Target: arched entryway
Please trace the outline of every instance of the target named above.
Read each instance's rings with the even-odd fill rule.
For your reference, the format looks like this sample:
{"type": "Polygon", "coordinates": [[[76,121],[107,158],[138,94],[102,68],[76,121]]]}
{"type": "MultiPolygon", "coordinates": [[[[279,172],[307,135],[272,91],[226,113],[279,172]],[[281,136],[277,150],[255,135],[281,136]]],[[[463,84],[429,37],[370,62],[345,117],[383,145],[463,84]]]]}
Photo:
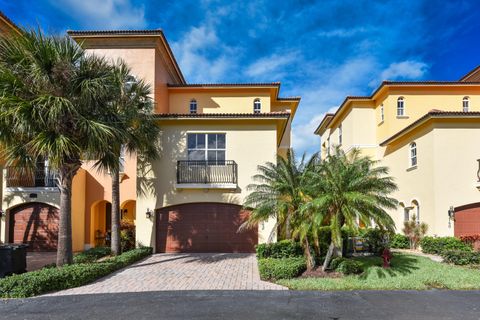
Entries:
{"type": "Polygon", "coordinates": [[[31,202],[18,205],[7,210],[9,221],[9,235],[8,239],[10,243],[23,243],[29,245],[28,251],[53,251],[57,250],[58,236],[59,209],[49,204],[37,202],[31,202]]]}
{"type": "Polygon", "coordinates": [[[480,202],[457,207],[455,208],[454,227],[454,235],[458,237],[460,236],[480,234],[480,202]]]}
{"type": "Polygon", "coordinates": [[[188,203],[163,208],[156,210],[156,252],[163,252],[255,252],[255,246],[258,242],[258,230],[256,228],[242,232],[238,232],[239,227],[249,216],[250,212],[235,204],[219,203],[188,203]]]}
{"type": "Polygon", "coordinates": [[[105,200],[101,200],[94,203],[91,207],[90,242],[91,246],[94,247],[108,245],[111,229],[111,203],[105,200]]]}
{"type": "Polygon", "coordinates": [[[132,224],[135,224],[136,216],[136,201],[134,200],[127,200],[121,204],[121,220],[132,224]]]}

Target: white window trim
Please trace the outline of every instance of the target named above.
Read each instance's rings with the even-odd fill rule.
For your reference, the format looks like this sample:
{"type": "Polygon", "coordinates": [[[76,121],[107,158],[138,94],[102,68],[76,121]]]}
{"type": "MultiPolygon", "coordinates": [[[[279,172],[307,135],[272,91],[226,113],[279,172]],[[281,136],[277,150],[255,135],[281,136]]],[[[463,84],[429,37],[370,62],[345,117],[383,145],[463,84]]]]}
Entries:
{"type": "Polygon", "coordinates": [[[416,142],[415,141],[411,143],[410,142],[408,149],[408,170],[411,170],[417,168],[418,164],[418,147],[416,142]],[[413,145],[416,145],[414,146],[415,152],[415,157],[412,156],[413,145]],[[415,158],[415,164],[413,164],[413,158],[415,158]]]}
{"type": "Polygon", "coordinates": [[[262,108],[262,104],[260,99],[259,98],[255,98],[257,99],[254,99],[253,108],[253,112],[254,114],[261,113],[262,108]],[[256,109],[257,105],[259,106],[258,110],[256,109]]]}
{"type": "Polygon", "coordinates": [[[340,147],[343,143],[343,128],[341,123],[338,128],[338,139],[339,145],[340,147]]]}
{"type": "Polygon", "coordinates": [[[384,106],[382,103],[380,106],[380,123],[381,125],[384,121],[384,106]]]}
{"type": "Polygon", "coordinates": [[[462,111],[465,112],[469,112],[470,110],[470,98],[467,96],[465,96],[462,100],[462,111]],[[465,111],[465,103],[466,101],[466,105],[467,107],[465,111]]]}
{"type": "MultiPolygon", "coordinates": [[[[227,134],[226,132],[218,131],[207,131],[203,130],[199,131],[196,130],[192,131],[187,131],[186,140],[186,147],[185,152],[186,154],[185,159],[189,160],[188,157],[188,149],[189,151],[188,144],[188,134],[206,134],[206,139],[205,143],[207,148],[208,139],[208,134],[224,134],[225,136],[225,150],[224,148],[225,154],[225,161],[229,160],[228,159],[227,142],[227,134]]],[[[209,149],[205,148],[206,156],[207,158],[207,150],[209,149]]]]}
{"type": "Polygon", "coordinates": [[[189,113],[192,114],[197,114],[198,112],[198,103],[196,99],[191,99],[189,103],[189,113]],[[192,112],[192,106],[193,102],[195,106],[195,112],[192,112]]]}
{"type": "Polygon", "coordinates": [[[407,117],[406,113],[406,109],[405,98],[401,97],[400,96],[397,100],[396,110],[396,114],[397,118],[403,118],[407,117]],[[401,111],[402,109],[402,114],[399,114],[399,109],[400,111],[399,104],[400,100],[402,102],[402,106],[401,111]]]}

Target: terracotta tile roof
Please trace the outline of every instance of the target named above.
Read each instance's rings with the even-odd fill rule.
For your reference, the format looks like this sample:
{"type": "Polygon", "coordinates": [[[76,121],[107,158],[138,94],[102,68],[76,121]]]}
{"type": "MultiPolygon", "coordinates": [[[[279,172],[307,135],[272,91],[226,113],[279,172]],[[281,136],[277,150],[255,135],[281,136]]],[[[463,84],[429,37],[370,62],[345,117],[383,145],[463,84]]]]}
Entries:
{"type": "Polygon", "coordinates": [[[380,143],[380,146],[384,146],[412,129],[422,123],[431,118],[480,118],[480,112],[470,112],[452,111],[448,111],[432,110],[426,114],[403,129],[396,133],[380,143]]]}
{"type": "Polygon", "coordinates": [[[67,30],[67,34],[71,36],[75,36],[102,35],[164,35],[162,30],[160,29],[151,29],[149,30],[67,30]]]}
{"type": "Polygon", "coordinates": [[[204,83],[182,84],[168,84],[168,87],[174,88],[178,88],[199,87],[271,87],[273,86],[278,87],[280,86],[280,82],[273,82],[267,83],[269,82],[265,83],[204,83]]]}
{"type": "Polygon", "coordinates": [[[212,113],[182,114],[176,113],[156,114],[153,116],[156,118],[288,118],[291,114],[288,112],[272,112],[268,113],[212,113]]]}
{"type": "Polygon", "coordinates": [[[167,40],[162,30],[160,29],[152,29],[150,30],[82,30],[67,30],[67,34],[72,37],[93,36],[156,36],[160,36],[165,44],[166,49],[172,60],[175,68],[179,76],[182,83],[186,83],[186,81],[167,40]]]}
{"type": "Polygon", "coordinates": [[[466,81],[479,81],[480,79],[480,65],[478,66],[459,79],[459,81],[465,82],[466,81]]]}
{"type": "Polygon", "coordinates": [[[20,31],[20,28],[9,18],[1,11],[0,12],[0,17],[2,18],[9,24],[18,31],[20,31]]]}

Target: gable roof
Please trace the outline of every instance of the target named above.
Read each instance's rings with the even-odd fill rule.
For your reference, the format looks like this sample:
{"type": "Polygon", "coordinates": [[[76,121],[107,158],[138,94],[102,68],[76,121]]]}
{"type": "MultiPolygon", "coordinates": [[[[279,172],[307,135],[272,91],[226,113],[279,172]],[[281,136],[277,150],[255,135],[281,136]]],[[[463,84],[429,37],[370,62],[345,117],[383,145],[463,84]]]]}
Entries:
{"type": "Polygon", "coordinates": [[[480,81],[480,65],[478,66],[466,74],[461,78],[458,80],[463,82],[468,81],[480,81]]]}
{"type": "Polygon", "coordinates": [[[432,110],[420,118],[388,138],[380,143],[380,146],[384,146],[398,139],[406,134],[410,132],[415,128],[426,122],[431,119],[446,119],[463,118],[461,119],[469,118],[480,119],[480,112],[468,112],[452,111],[448,111],[432,110]]]}
{"type": "Polygon", "coordinates": [[[10,29],[16,31],[17,33],[21,33],[20,28],[9,18],[1,11],[0,12],[0,20],[2,20],[6,25],[10,27],[10,29]]]}

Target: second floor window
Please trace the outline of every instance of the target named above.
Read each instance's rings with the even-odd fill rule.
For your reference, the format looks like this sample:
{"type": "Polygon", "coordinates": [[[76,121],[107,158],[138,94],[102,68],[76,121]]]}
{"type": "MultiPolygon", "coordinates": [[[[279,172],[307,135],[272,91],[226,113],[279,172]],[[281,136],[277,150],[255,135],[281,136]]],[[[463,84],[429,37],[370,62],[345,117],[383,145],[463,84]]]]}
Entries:
{"type": "Polygon", "coordinates": [[[462,102],[463,112],[469,112],[469,97],[464,97],[462,102]]]}
{"type": "Polygon", "coordinates": [[[340,125],[338,129],[339,131],[339,145],[341,145],[343,140],[343,136],[342,125],[340,125]]]}
{"type": "Polygon", "coordinates": [[[196,114],[197,112],[197,101],[194,99],[193,99],[190,101],[189,110],[191,114],[196,114]]]}
{"type": "Polygon", "coordinates": [[[404,116],[405,114],[405,104],[404,99],[403,97],[399,97],[397,101],[397,116],[404,116]]]}
{"type": "Polygon", "coordinates": [[[221,164],[225,162],[226,142],[226,137],[225,133],[187,133],[188,155],[188,160],[203,161],[208,161],[209,164],[221,164]]]}
{"type": "Polygon", "coordinates": [[[385,121],[384,120],[384,106],[383,103],[380,107],[380,114],[381,122],[385,121]]]}
{"type": "Polygon", "coordinates": [[[125,172],[125,166],[126,150],[124,145],[123,144],[120,150],[119,165],[119,172],[125,172]]]}
{"type": "Polygon", "coordinates": [[[330,135],[327,139],[327,155],[329,156],[331,153],[331,149],[330,151],[331,147],[330,140],[330,135]]]}
{"type": "Polygon", "coordinates": [[[417,165],[417,147],[415,142],[412,142],[410,145],[410,166],[413,167],[417,165]]]}
{"type": "Polygon", "coordinates": [[[260,113],[261,111],[261,104],[260,99],[255,99],[254,102],[253,109],[254,113],[260,113]]]}

